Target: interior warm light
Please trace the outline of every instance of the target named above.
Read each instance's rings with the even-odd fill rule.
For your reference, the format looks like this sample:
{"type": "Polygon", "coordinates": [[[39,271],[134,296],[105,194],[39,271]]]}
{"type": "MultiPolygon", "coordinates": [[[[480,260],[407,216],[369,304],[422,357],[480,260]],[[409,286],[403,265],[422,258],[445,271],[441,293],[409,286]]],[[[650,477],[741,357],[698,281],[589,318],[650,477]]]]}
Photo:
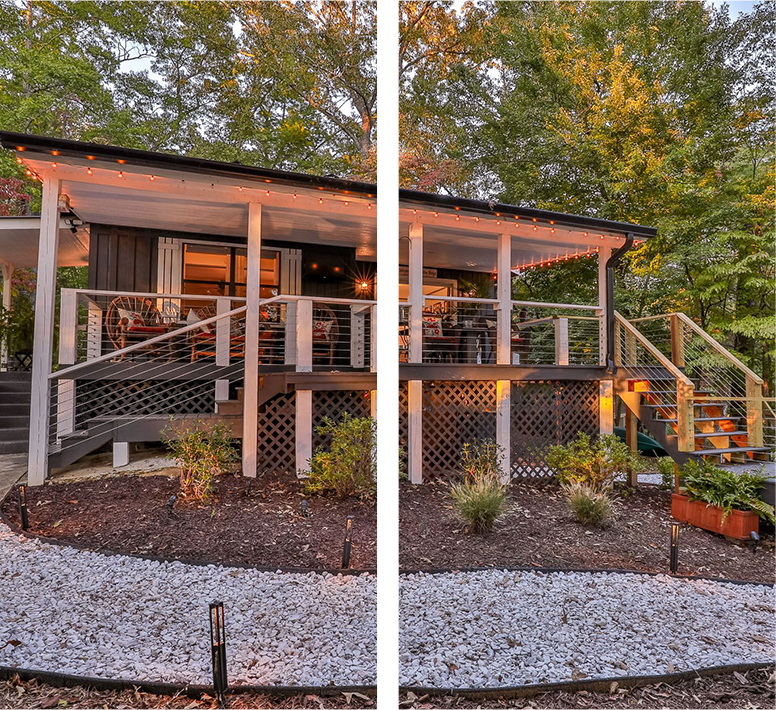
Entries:
{"type": "Polygon", "coordinates": [[[25,150],[25,147],[21,146],[17,146],[16,149],[16,150],[21,152],[25,150]]]}
{"type": "Polygon", "coordinates": [[[88,155],[86,156],[88,160],[94,160],[95,158],[96,157],[92,155],[88,155]]]}
{"type": "Polygon", "coordinates": [[[125,164],[126,161],[123,159],[119,159],[116,161],[120,164],[125,164]]]}
{"type": "Polygon", "coordinates": [[[60,154],[59,151],[55,150],[54,150],[50,153],[54,156],[58,156],[60,154]]]}

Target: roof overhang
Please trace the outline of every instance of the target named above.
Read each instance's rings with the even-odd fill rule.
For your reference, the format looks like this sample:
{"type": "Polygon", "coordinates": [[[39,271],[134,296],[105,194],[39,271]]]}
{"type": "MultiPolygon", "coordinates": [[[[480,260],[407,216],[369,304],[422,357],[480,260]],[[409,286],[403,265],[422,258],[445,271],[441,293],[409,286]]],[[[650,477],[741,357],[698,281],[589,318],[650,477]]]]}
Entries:
{"type": "MultiPolygon", "coordinates": [[[[0,217],[0,261],[12,265],[15,269],[38,267],[38,246],[40,227],[40,216],[24,216],[22,217],[0,217]]],[[[87,225],[77,226],[75,233],[68,222],[61,219],[57,257],[58,266],[87,266],[89,257],[89,231],[87,225]]]]}

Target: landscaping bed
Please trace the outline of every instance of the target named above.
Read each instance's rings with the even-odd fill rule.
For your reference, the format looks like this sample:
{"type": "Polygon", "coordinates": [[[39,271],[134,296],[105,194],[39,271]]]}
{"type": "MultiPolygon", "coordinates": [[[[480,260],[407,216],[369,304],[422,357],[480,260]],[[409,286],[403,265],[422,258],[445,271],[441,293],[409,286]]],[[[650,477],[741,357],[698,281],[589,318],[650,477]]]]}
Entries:
{"type": "MultiPolygon", "coordinates": [[[[412,484],[403,480],[400,485],[400,565],[404,570],[501,566],[598,569],[627,569],[654,572],[668,572],[671,494],[654,486],[640,486],[636,489],[620,488],[617,518],[605,528],[585,528],[575,520],[555,480],[514,482],[509,489],[508,510],[488,533],[476,535],[466,532],[464,523],[455,516],[445,483],[412,484]]],[[[739,546],[718,535],[683,524],[680,539],[678,573],[772,583],[774,579],[773,559],[774,543],[773,529],[761,523],[761,544],[755,553],[750,546],[739,546]]]]}
{"type": "MultiPolygon", "coordinates": [[[[611,693],[546,693],[533,698],[520,698],[509,700],[470,700],[454,697],[409,697],[404,693],[399,693],[399,700],[407,710],[500,710],[506,706],[523,710],[579,710],[585,708],[613,708],[617,710],[686,710],[693,707],[720,710],[772,710],[776,705],[776,666],[766,669],[694,679],[671,685],[660,683],[632,689],[617,688],[611,693]]],[[[193,700],[184,696],[174,698],[129,690],[121,692],[99,691],[80,688],[57,688],[34,682],[9,681],[0,684],[0,706],[13,710],[32,710],[39,708],[69,707],[81,710],[210,710],[216,706],[211,699],[193,700]]],[[[229,698],[229,710],[346,710],[378,707],[379,701],[341,695],[329,698],[312,695],[281,697],[266,695],[236,695],[229,698]]]]}
{"type": "MultiPolygon", "coordinates": [[[[27,489],[30,524],[29,532],[91,549],[199,562],[265,567],[336,568],[340,567],[347,515],[354,516],[351,568],[370,569],[376,567],[376,511],[374,503],[366,503],[353,498],[341,499],[328,495],[308,498],[309,518],[301,515],[301,486],[296,476],[267,475],[254,480],[228,474],[217,478],[212,502],[205,505],[180,499],[174,504],[172,516],[166,505],[171,496],[180,490],[177,478],[159,475],[109,477],[75,482],[55,483],[27,489]]],[[[20,526],[16,492],[12,491],[3,503],[2,512],[13,528],[18,530],[20,526]]]]}

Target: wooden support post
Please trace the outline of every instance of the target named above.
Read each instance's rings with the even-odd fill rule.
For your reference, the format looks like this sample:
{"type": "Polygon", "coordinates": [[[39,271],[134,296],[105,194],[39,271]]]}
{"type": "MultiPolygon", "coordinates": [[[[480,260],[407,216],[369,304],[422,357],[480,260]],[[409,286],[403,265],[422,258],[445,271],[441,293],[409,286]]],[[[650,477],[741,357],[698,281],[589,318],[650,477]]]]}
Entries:
{"type": "Polygon", "coordinates": [[[614,425],[613,416],[614,418],[614,389],[612,380],[601,380],[599,383],[599,429],[601,435],[612,434],[614,425]]]}
{"type": "MultiPolygon", "coordinates": [[[[222,318],[216,322],[216,366],[225,367],[229,366],[230,360],[231,318],[222,318]]],[[[218,379],[215,383],[215,402],[224,401],[229,400],[229,380],[225,379],[218,379]]],[[[216,304],[216,309],[217,315],[222,315],[228,312],[231,308],[231,302],[229,298],[218,298],[216,304]]]]}
{"type": "MultiPolygon", "coordinates": [[[[14,270],[14,266],[9,262],[0,260],[0,268],[2,272],[3,281],[2,306],[4,311],[10,312],[12,303],[12,278],[14,270]]],[[[9,359],[10,355],[7,341],[3,339],[0,343],[0,369],[6,368],[9,364],[9,359]]]]}
{"type": "Polygon", "coordinates": [[[621,337],[622,327],[618,321],[615,321],[614,332],[615,339],[614,348],[615,365],[619,367],[624,365],[621,341],[621,337]]]}
{"type": "Polygon", "coordinates": [[[130,461],[130,442],[123,442],[113,441],[113,467],[116,468],[128,465],[130,461]]]}
{"type": "Polygon", "coordinates": [[[58,178],[45,177],[43,185],[35,306],[33,363],[32,368],[29,447],[28,460],[28,485],[43,485],[48,473],[50,405],[51,401],[49,376],[52,372],[59,220],[59,209],[58,205],[61,183],[58,178]]]}
{"type": "MultiPolygon", "coordinates": [[[[59,364],[65,366],[75,364],[77,359],[77,292],[73,289],[61,289],[60,301],[59,364]]],[[[57,437],[61,438],[74,431],[75,423],[75,411],[76,381],[72,379],[57,381],[57,437]]]]}
{"type": "MultiPolygon", "coordinates": [[[[634,453],[638,453],[638,428],[637,424],[638,420],[635,414],[626,405],[625,410],[625,433],[626,443],[629,449],[634,453]]],[[[631,470],[628,474],[628,485],[635,486],[638,484],[638,473],[631,470]]]]}
{"type": "Polygon", "coordinates": [[[365,367],[366,329],[366,314],[369,307],[365,305],[350,305],[350,367],[359,369],[365,367]]]}
{"type": "Polygon", "coordinates": [[[304,299],[297,302],[296,325],[296,372],[312,372],[313,360],[312,341],[313,319],[313,302],[308,299],[304,299]]]}
{"type": "Polygon", "coordinates": [[[605,246],[600,246],[598,256],[598,299],[599,309],[597,312],[599,316],[599,365],[606,365],[607,349],[607,319],[614,315],[606,313],[607,295],[606,272],[606,264],[611,255],[611,247],[605,246]]]}
{"type": "Polygon", "coordinates": [[[408,279],[409,329],[409,348],[408,359],[409,363],[421,363],[423,358],[423,224],[413,223],[409,227],[409,258],[408,279]]]}
{"type": "Polygon", "coordinates": [[[260,299],[260,271],[262,216],[261,204],[253,202],[248,204],[247,262],[245,345],[245,363],[243,401],[243,418],[242,463],[243,475],[256,478],[258,462],[258,401],[259,379],[259,333],[260,299]]]}
{"type": "Polygon", "coordinates": [[[310,470],[310,460],[313,454],[312,447],[313,427],[312,390],[296,390],[295,399],[295,459],[297,472],[310,470]]]}
{"type": "Polygon", "coordinates": [[[564,317],[554,317],[555,351],[555,364],[569,366],[569,347],[568,324],[568,318],[564,317]]]}
{"type": "Polygon", "coordinates": [[[679,451],[688,452],[695,450],[695,434],[693,400],[694,388],[691,383],[688,385],[681,381],[677,380],[677,391],[676,395],[678,447],[679,451]]]}
{"type": "Polygon", "coordinates": [[[499,235],[498,250],[497,279],[497,297],[499,301],[497,321],[497,364],[504,365],[511,365],[511,331],[512,297],[511,293],[512,271],[511,235],[503,233],[499,235]]]}
{"type": "Polygon", "coordinates": [[[409,480],[416,485],[423,482],[423,438],[422,405],[422,388],[423,384],[421,380],[409,380],[408,385],[408,469],[409,480]]]}
{"type": "Polygon", "coordinates": [[[671,314],[670,320],[671,357],[673,364],[680,368],[685,367],[683,328],[683,324],[677,314],[671,314]]]}
{"type": "Polygon", "coordinates": [[[284,338],[284,364],[289,365],[295,365],[297,356],[296,352],[297,330],[297,301],[290,301],[286,306],[286,320],[284,338]]]}
{"type": "Polygon", "coordinates": [[[511,392],[512,384],[510,380],[497,380],[496,443],[501,449],[501,481],[506,484],[511,481],[511,392]]]}
{"type": "Polygon", "coordinates": [[[378,411],[377,404],[377,398],[378,390],[370,390],[370,417],[376,420],[378,411]]]}
{"type": "Polygon", "coordinates": [[[747,375],[746,380],[746,395],[747,399],[746,408],[747,432],[747,446],[763,446],[763,388],[761,382],[747,375]]]}
{"type": "Polygon", "coordinates": [[[370,368],[370,372],[374,373],[377,372],[377,344],[378,340],[377,327],[377,306],[372,304],[370,314],[370,368]]]}

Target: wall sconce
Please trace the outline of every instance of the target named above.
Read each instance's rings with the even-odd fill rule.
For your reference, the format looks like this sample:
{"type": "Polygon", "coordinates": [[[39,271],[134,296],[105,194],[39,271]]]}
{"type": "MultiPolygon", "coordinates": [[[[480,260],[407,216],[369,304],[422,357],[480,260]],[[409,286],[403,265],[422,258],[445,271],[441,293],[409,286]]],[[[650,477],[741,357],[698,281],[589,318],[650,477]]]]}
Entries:
{"type": "Polygon", "coordinates": [[[357,283],[358,290],[362,295],[368,293],[372,285],[366,280],[359,280],[357,283]]]}

